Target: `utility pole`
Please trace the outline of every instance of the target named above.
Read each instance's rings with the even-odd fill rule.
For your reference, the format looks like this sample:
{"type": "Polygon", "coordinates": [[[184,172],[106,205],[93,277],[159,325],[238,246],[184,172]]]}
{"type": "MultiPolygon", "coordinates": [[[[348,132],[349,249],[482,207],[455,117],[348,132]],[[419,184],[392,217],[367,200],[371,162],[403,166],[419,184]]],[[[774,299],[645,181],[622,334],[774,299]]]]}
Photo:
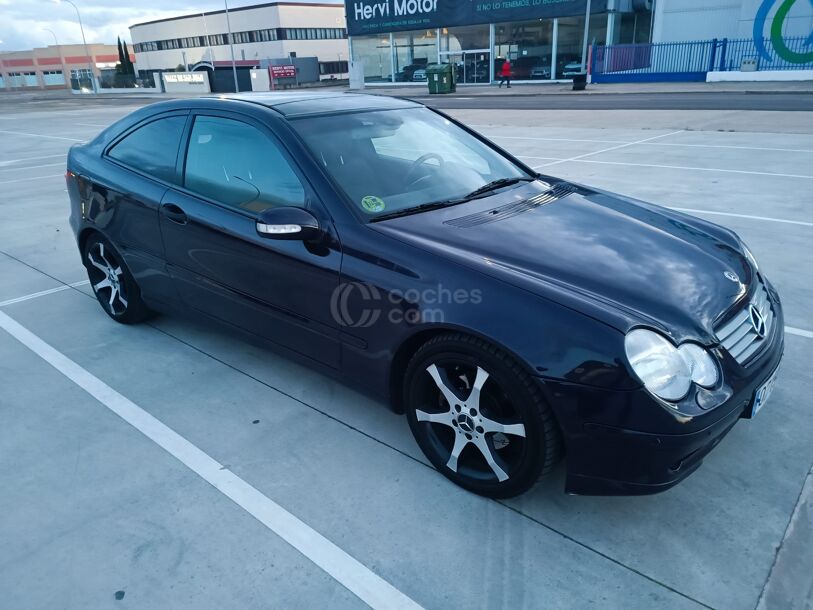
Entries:
{"type": "Polygon", "coordinates": [[[591,0],[587,0],[586,3],[585,20],[583,40],[581,63],[581,71],[586,73],[587,50],[588,46],[589,28],[591,9],[591,0]]]}
{"type": "MultiPolygon", "coordinates": [[[[97,86],[92,63],[92,57],[89,51],[84,31],[80,12],[76,4],[71,0],[63,0],[75,8],[80,29],[84,48],[88,62],[88,66],[92,88],[94,94],[98,94],[97,86]]],[[[58,4],[60,0],[55,0],[58,4]]]]}
{"type": "Polygon", "coordinates": [[[239,88],[236,67],[234,51],[233,40],[230,24],[229,12],[228,5],[228,0],[224,0],[225,10],[231,55],[233,76],[234,82],[235,92],[239,92],[239,88]]]}

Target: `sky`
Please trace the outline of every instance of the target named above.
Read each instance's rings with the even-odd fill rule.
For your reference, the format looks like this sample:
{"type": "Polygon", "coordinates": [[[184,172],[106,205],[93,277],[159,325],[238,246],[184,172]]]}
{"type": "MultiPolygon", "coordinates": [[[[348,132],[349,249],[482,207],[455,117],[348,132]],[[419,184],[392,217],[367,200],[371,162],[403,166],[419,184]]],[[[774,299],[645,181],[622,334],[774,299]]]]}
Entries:
{"type": "MultiPolygon", "coordinates": [[[[81,35],[74,8],[66,2],[58,3],[54,0],[0,0],[0,51],[27,50],[37,46],[54,45],[54,37],[47,29],[53,30],[60,44],[81,43],[81,35]]],[[[224,9],[223,0],[73,0],[80,11],[88,43],[115,43],[118,36],[130,43],[129,26],[140,22],[210,10],[220,10],[224,9]]],[[[229,8],[265,2],[271,0],[229,0],[229,8]]]]}

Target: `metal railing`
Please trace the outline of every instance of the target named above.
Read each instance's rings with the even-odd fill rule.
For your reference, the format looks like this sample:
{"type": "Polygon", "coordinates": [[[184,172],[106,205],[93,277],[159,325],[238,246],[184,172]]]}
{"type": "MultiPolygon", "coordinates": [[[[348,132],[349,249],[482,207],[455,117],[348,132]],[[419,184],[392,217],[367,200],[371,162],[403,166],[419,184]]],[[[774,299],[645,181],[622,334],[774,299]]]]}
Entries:
{"type": "Polygon", "coordinates": [[[626,44],[605,46],[593,45],[589,64],[593,82],[678,81],[704,80],[707,72],[716,70],[725,71],[745,69],[756,70],[786,70],[813,69],[813,61],[798,61],[810,56],[813,46],[807,37],[783,38],[786,49],[785,55],[791,55],[795,61],[790,61],[778,55],[770,39],[764,39],[760,45],[753,39],[721,39],[660,43],[626,44]]]}

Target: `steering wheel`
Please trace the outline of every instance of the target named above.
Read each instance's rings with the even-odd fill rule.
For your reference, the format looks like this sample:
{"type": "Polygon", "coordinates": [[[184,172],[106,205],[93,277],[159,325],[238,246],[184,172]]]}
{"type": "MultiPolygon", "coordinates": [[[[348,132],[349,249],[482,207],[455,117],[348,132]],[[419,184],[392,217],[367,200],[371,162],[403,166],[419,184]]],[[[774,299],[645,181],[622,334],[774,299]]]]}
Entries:
{"type": "Polygon", "coordinates": [[[410,167],[405,176],[405,180],[408,185],[411,185],[424,177],[414,180],[414,175],[423,164],[430,159],[434,159],[438,161],[440,166],[445,165],[445,159],[436,153],[426,153],[415,160],[410,167]]]}

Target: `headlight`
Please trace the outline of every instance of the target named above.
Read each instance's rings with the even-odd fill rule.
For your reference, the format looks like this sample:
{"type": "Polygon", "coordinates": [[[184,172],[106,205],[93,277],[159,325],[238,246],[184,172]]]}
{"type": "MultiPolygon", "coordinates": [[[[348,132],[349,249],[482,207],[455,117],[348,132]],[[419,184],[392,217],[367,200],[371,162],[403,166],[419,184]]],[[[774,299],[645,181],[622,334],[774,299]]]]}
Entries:
{"type": "Polygon", "coordinates": [[[646,329],[635,329],[625,336],[625,351],[629,362],[633,370],[651,393],[667,401],[675,402],[686,396],[693,382],[705,387],[710,387],[716,384],[719,377],[718,367],[709,353],[698,344],[688,343],[676,347],[662,335],[646,329]]]}
{"type": "Polygon", "coordinates": [[[747,246],[742,242],[740,242],[743,252],[745,256],[757,272],[759,270],[759,266],[753,254],[747,246]]]}
{"type": "Polygon", "coordinates": [[[712,356],[704,348],[697,344],[691,343],[686,343],[679,346],[677,350],[684,359],[689,367],[692,381],[703,387],[709,388],[715,386],[719,378],[719,370],[712,356]]]}

